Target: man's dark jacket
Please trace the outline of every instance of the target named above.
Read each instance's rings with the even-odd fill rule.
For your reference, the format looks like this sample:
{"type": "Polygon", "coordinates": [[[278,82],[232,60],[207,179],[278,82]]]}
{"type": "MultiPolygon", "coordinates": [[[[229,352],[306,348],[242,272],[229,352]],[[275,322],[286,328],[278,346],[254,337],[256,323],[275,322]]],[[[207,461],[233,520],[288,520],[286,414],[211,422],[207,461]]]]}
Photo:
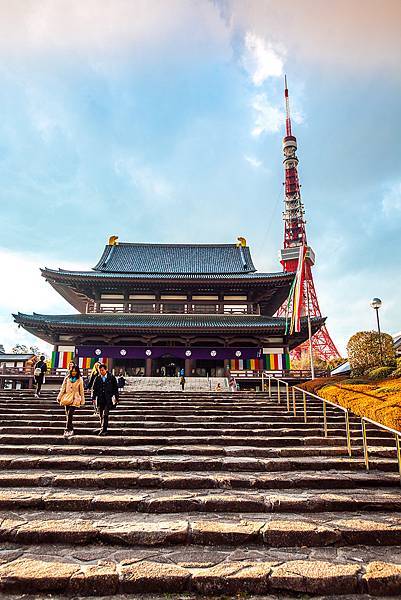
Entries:
{"type": "Polygon", "coordinates": [[[116,402],[119,398],[119,393],[117,381],[115,376],[108,372],[107,372],[106,376],[106,380],[103,382],[101,375],[97,376],[94,382],[93,389],[92,398],[96,401],[96,405],[103,408],[107,407],[110,408],[114,407],[112,399],[114,395],[116,402]]]}

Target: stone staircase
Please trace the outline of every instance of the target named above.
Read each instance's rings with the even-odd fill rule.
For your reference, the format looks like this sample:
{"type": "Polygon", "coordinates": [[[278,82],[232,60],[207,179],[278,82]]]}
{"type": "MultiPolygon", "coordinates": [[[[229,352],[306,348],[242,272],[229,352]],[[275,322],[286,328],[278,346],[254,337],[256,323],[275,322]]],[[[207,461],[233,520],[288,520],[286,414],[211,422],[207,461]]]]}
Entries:
{"type": "MultiPolygon", "coordinates": [[[[127,376],[125,390],[127,392],[177,392],[181,390],[179,377],[131,377],[127,376]]],[[[227,378],[221,377],[213,377],[209,378],[203,377],[186,377],[185,388],[185,392],[207,392],[214,391],[218,383],[223,391],[227,391],[228,387],[228,383],[227,378]]]]}
{"type": "Polygon", "coordinates": [[[111,419],[110,436],[98,437],[91,431],[98,425],[89,401],[75,416],[75,436],[68,441],[63,439],[64,417],[52,391],[37,400],[30,391],[0,391],[0,592],[5,594],[68,596],[121,596],[128,594],[176,594],[241,596],[274,594],[268,598],[310,597],[399,596],[401,592],[401,492],[392,437],[369,426],[371,473],[365,472],[358,419],[352,417],[353,457],[346,455],[343,414],[328,407],[329,437],[324,438],[321,404],[308,403],[308,423],[287,413],[286,407],[264,393],[125,392],[111,419]]]}

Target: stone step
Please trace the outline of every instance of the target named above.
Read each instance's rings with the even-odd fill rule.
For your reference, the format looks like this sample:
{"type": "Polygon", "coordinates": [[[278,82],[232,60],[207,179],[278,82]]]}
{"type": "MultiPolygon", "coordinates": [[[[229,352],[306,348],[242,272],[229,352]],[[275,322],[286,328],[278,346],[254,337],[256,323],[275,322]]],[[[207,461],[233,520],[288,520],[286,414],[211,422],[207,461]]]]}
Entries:
{"type": "MultiPolygon", "coordinates": [[[[252,415],[217,416],[209,415],[179,415],[165,414],[159,415],[143,414],[132,414],[118,410],[112,414],[113,422],[126,422],[132,424],[145,423],[152,427],[153,423],[168,424],[175,423],[192,424],[202,426],[206,423],[212,423],[217,426],[227,424],[250,426],[250,425],[265,424],[274,428],[291,425],[301,426],[322,425],[323,421],[322,415],[308,416],[305,424],[303,416],[279,415],[270,416],[252,415]]],[[[11,425],[22,425],[28,423],[50,423],[65,420],[65,412],[56,409],[48,412],[42,411],[39,415],[36,411],[28,415],[23,410],[20,414],[7,412],[0,414],[0,423],[11,425]]],[[[74,422],[93,422],[94,412],[78,410],[74,417],[74,422]]],[[[330,415],[327,419],[328,424],[344,426],[344,418],[330,415]]],[[[350,424],[361,428],[360,418],[350,418],[350,424]]],[[[368,428],[374,428],[367,423],[368,428]]]]}
{"type": "MultiPolygon", "coordinates": [[[[77,445],[78,439],[74,445],[70,443],[61,445],[24,445],[24,455],[33,456],[37,455],[70,456],[72,446],[74,454],[93,456],[103,455],[129,457],[165,455],[217,457],[246,457],[275,458],[284,457],[337,456],[341,457],[345,456],[344,446],[312,446],[272,448],[254,447],[249,445],[239,446],[223,446],[187,445],[172,446],[168,445],[160,446],[99,446],[77,445]]],[[[391,447],[375,446],[369,449],[371,457],[396,458],[396,449],[391,447]]],[[[6,455],[21,454],[21,445],[0,445],[0,455],[6,455]]],[[[359,457],[363,455],[363,446],[352,445],[352,457],[359,457]]]]}
{"type": "Polygon", "coordinates": [[[135,547],[127,548],[116,547],[111,554],[109,546],[89,546],[71,551],[71,546],[42,546],[42,555],[38,556],[37,547],[12,545],[4,549],[0,569],[0,591],[9,594],[39,594],[42,600],[44,593],[74,596],[107,596],[151,593],[164,594],[184,594],[191,593],[206,598],[218,595],[247,596],[251,594],[275,594],[268,599],[289,598],[288,594],[328,595],[331,600],[340,596],[352,598],[354,594],[370,594],[389,598],[393,594],[398,596],[401,584],[401,553],[399,547],[392,547],[387,551],[361,547],[354,555],[341,548],[305,548],[301,551],[291,548],[241,551],[236,549],[200,546],[191,551],[187,546],[176,546],[165,549],[135,547]]]}
{"type": "Polygon", "coordinates": [[[13,511],[24,509],[32,509],[48,511],[106,511],[121,512],[126,511],[142,513],[172,513],[193,512],[222,513],[286,513],[297,513],[345,511],[381,511],[394,512],[401,511],[401,495],[398,490],[353,488],[333,491],[329,490],[312,491],[286,490],[265,491],[209,490],[195,491],[191,490],[157,491],[138,489],[132,492],[122,489],[115,488],[111,491],[89,491],[62,489],[58,491],[50,491],[45,487],[24,489],[10,488],[0,490],[0,509],[13,511]]]}
{"type": "Polygon", "coordinates": [[[111,519],[109,513],[85,514],[53,511],[50,517],[45,513],[41,515],[31,511],[3,512],[0,528],[0,542],[5,543],[13,542],[21,544],[68,544],[78,546],[97,543],[122,546],[138,546],[149,547],[178,545],[241,546],[266,546],[270,548],[288,548],[362,545],[379,546],[401,546],[401,513],[377,513],[363,516],[353,513],[318,513],[311,515],[286,514],[278,515],[255,514],[245,519],[241,516],[221,514],[217,520],[209,514],[181,514],[177,518],[170,514],[146,515],[131,513],[114,513],[111,519]]]}
{"type": "MultiPolygon", "coordinates": [[[[241,472],[245,471],[264,472],[277,472],[310,471],[326,472],[333,469],[339,472],[350,470],[361,471],[365,469],[364,461],[360,458],[315,456],[311,457],[298,457],[258,458],[237,456],[233,457],[185,457],[177,455],[126,457],[122,458],[118,456],[99,456],[95,457],[75,454],[71,448],[71,454],[64,456],[30,456],[22,455],[0,456],[0,469],[66,469],[70,468],[95,470],[104,469],[124,470],[129,469],[171,471],[196,471],[203,470],[224,472],[228,471],[241,472]]],[[[371,458],[370,463],[370,470],[393,471],[397,469],[396,461],[385,458],[371,458]]]]}
{"type": "MultiPolygon", "coordinates": [[[[83,435],[77,430],[75,436],[67,440],[62,436],[63,430],[57,435],[50,435],[45,432],[33,435],[0,434],[0,446],[11,444],[29,445],[37,443],[52,445],[59,445],[80,443],[78,445],[135,446],[144,446],[148,445],[161,446],[193,445],[232,446],[246,446],[268,448],[280,448],[314,446],[318,447],[331,446],[345,447],[345,434],[339,437],[331,436],[327,438],[318,435],[306,437],[301,435],[288,437],[284,436],[279,437],[261,436],[228,436],[224,435],[206,436],[178,436],[174,437],[163,434],[158,437],[152,436],[115,435],[111,428],[107,436],[100,437],[94,433],[90,435],[83,435]]],[[[394,447],[393,439],[369,436],[369,446],[385,446],[390,448],[394,447]]],[[[361,438],[353,438],[353,443],[361,444],[361,438]]]]}
{"type": "MultiPolygon", "coordinates": [[[[286,426],[280,429],[274,429],[267,427],[250,428],[230,427],[219,428],[212,426],[196,428],[176,424],[165,427],[145,427],[135,428],[128,425],[124,428],[118,427],[111,420],[108,433],[112,436],[137,437],[151,437],[155,436],[172,437],[192,437],[196,436],[203,437],[219,436],[226,437],[238,437],[248,433],[250,437],[262,437],[268,440],[276,438],[282,439],[284,435],[288,435],[292,438],[316,437],[320,438],[324,436],[324,428],[318,426],[306,428],[286,426]]],[[[61,421],[58,425],[44,426],[0,427],[0,435],[18,435],[23,436],[42,435],[64,435],[65,423],[61,421]]],[[[74,430],[76,435],[84,436],[93,435],[95,429],[99,427],[99,423],[94,419],[90,426],[81,426],[74,422],[74,430]]],[[[328,430],[328,435],[335,437],[345,436],[345,428],[338,428],[331,426],[328,430]]],[[[383,432],[379,431],[374,433],[374,438],[394,443],[394,438],[383,432]]],[[[361,440],[362,436],[358,427],[352,437],[356,440],[361,440]]]]}
{"type": "Polygon", "coordinates": [[[210,471],[195,471],[187,473],[181,471],[164,473],[152,470],[146,471],[123,470],[117,471],[85,471],[61,469],[56,472],[37,469],[28,473],[20,467],[19,470],[11,469],[0,473],[0,488],[19,487],[23,488],[38,487],[76,489],[82,490],[91,489],[158,489],[162,490],[171,489],[187,490],[202,489],[250,489],[254,490],[315,489],[337,489],[389,487],[399,489],[400,483],[399,475],[395,473],[369,473],[362,471],[343,471],[340,478],[337,471],[316,472],[293,471],[285,473],[256,474],[252,472],[235,473],[225,472],[221,474],[210,471]]]}
{"type": "MultiPolygon", "coordinates": [[[[202,429],[212,427],[218,429],[280,429],[289,427],[303,430],[311,428],[321,430],[323,426],[323,419],[306,422],[300,419],[295,422],[288,420],[278,420],[272,421],[265,419],[261,419],[250,421],[244,421],[236,420],[230,423],[213,420],[205,416],[203,420],[199,417],[194,419],[177,417],[170,421],[160,419],[151,421],[143,418],[125,416],[114,413],[112,415],[113,423],[118,423],[120,427],[143,427],[167,429],[173,427],[188,427],[202,429]]],[[[31,426],[40,427],[51,427],[57,424],[65,424],[65,412],[58,412],[50,417],[36,415],[32,418],[19,418],[14,415],[7,415],[1,418],[2,427],[27,427],[31,426]]],[[[74,424],[85,426],[92,426],[96,421],[96,415],[92,414],[82,414],[78,411],[74,416],[74,424]]],[[[327,423],[329,428],[340,428],[344,430],[344,422],[331,419],[327,423]]],[[[361,425],[356,420],[349,424],[353,431],[361,430],[361,425]]]]}

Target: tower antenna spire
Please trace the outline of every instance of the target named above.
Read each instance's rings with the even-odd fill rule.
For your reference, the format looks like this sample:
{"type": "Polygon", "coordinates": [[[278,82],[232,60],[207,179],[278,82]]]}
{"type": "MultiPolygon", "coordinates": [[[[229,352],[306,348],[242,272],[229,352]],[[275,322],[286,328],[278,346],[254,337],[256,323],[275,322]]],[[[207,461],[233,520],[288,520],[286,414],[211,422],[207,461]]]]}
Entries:
{"type": "Polygon", "coordinates": [[[287,81],[287,76],[285,75],[285,97],[286,119],[286,136],[291,136],[292,134],[291,121],[290,112],[289,95],[287,81]]]}

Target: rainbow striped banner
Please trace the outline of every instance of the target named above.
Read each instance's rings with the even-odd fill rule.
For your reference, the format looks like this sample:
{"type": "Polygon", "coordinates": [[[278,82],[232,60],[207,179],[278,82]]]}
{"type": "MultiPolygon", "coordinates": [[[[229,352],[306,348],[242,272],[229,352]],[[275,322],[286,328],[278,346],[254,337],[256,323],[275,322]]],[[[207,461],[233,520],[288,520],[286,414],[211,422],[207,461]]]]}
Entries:
{"type": "Polygon", "coordinates": [[[78,366],[79,364],[80,369],[92,369],[95,363],[98,362],[102,363],[108,366],[108,358],[104,357],[99,357],[95,358],[89,357],[79,357],[78,366]]]}
{"type": "Polygon", "coordinates": [[[51,361],[51,368],[56,369],[67,369],[70,361],[75,361],[75,352],[57,352],[53,351],[51,361]]]}
{"type": "Polygon", "coordinates": [[[300,248],[298,262],[297,271],[291,287],[287,301],[286,312],[286,325],[285,334],[293,335],[294,331],[299,333],[301,330],[301,317],[304,307],[305,302],[304,293],[305,269],[305,262],[307,247],[303,244],[300,248]]]}
{"type": "Polygon", "coordinates": [[[79,357],[79,362],[78,362],[80,369],[92,369],[96,361],[98,360],[97,358],[85,357],[79,357]]]}
{"type": "Polygon", "coordinates": [[[230,370],[236,371],[241,370],[251,370],[255,371],[270,370],[290,370],[290,358],[289,354],[286,353],[282,354],[264,354],[263,358],[249,359],[230,359],[230,370]]]}

